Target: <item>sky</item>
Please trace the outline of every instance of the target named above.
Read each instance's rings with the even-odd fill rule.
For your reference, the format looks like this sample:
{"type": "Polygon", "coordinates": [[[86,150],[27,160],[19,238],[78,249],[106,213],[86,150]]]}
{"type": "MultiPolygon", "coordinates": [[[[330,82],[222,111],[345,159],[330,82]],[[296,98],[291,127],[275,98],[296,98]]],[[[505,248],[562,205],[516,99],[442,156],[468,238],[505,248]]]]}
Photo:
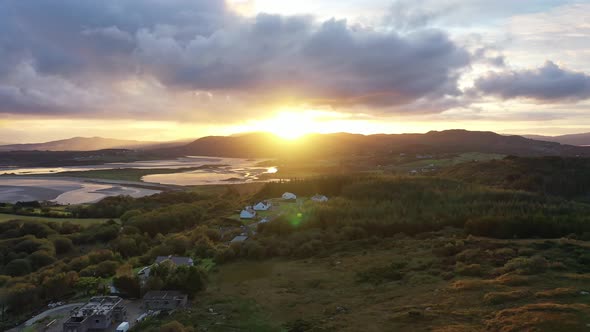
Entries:
{"type": "Polygon", "coordinates": [[[20,143],[37,142],[80,136],[93,136],[162,141],[267,130],[292,139],[308,132],[399,133],[450,129],[489,130],[502,133],[555,135],[590,131],[590,1],[540,0],[257,0],[111,0],[91,1],[69,0],[1,0],[0,5],[0,142],[20,143]]]}

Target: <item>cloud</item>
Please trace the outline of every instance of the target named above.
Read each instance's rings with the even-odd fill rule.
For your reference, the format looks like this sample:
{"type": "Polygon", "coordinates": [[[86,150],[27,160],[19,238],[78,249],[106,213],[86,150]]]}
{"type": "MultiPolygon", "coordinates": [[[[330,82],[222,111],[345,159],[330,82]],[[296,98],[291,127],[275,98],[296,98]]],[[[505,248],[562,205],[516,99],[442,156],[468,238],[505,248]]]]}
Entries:
{"type": "Polygon", "coordinates": [[[296,100],[314,104],[387,106],[407,104],[420,98],[459,94],[456,84],[457,72],[468,65],[470,60],[469,54],[455,45],[443,32],[431,30],[404,36],[367,30],[357,30],[347,25],[347,21],[329,20],[318,26],[308,17],[289,17],[261,14],[251,21],[246,22],[232,29],[221,29],[208,37],[200,36],[183,43],[166,34],[157,31],[141,30],[138,34],[138,53],[144,66],[157,75],[166,85],[199,90],[225,90],[258,95],[261,99],[296,100]]]}
{"type": "Polygon", "coordinates": [[[523,0],[519,1],[509,0],[498,0],[494,1],[484,0],[396,0],[391,5],[383,23],[400,30],[412,30],[432,26],[483,26],[516,14],[536,13],[563,4],[565,0],[523,0]]]}
{"type": "MultiPolygon", "coordinates": [[[[212,117],[211,110],[234,115],[245,109],[266,109],[280,105],[319,105],[342,109],[359,106],[394,112],[410,112],[415,109],[407,106],[418,102],[430,105],[445,105],[436,100],[460,96],[457,81],[462,71],[469,67],[472,58],[466,50],[458,46],[442,30],[424,29],[404,34],[353,25],[344,20],[333,19],[321,22],[310,16],[288,16],[261,14],[254,17],[241,16],[229,10],[223,0],[111,0],[97,1],[5,0],[0,3],[0,75],[0,113],[65,113],[86,116],[97,111],[110,116],[149,116],[149,112],[178,116],[180,111],[156,110],[156,106],[170,106],[164,99],[182,95],[176,109],[190,110],[190,118],[212,117]],[[127,81],[155,81],[157,87],[149,91],[159,95],[141,96],[119,87],[127,81]],[[26,78],[15,68],[29,66],[26,78]],[[146,102],[137,98],[159,101],[144,109],[146,102]],[[208,98],[197,97],[196,92],[203,92],[208,98]]],[[[437,113],[443,109],[428,110],[437,113]]]]}
{"type": "Polygon", "coordinates": [[[582,100],[590,98],[590,76],[582,72],[577,72],[561,68],[551,61],[547,61],[544,66],[537,69],[521,70],[515,70],[504,72],[494,73],[490,73],[476,80],[475,85],[476,90],[484,94],[493,95],[504,99],[523,98],[531,99],[541,101],[565,101],[569,100],[576,101],[582,100]]]}

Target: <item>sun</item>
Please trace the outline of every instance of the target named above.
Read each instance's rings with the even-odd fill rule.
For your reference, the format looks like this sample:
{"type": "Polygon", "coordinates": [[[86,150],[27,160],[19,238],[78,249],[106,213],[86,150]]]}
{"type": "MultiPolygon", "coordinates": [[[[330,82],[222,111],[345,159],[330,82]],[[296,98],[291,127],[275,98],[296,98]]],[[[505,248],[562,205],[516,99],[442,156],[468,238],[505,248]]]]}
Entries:
{"type": "Polygon", "coordinates": [[[266,121],[264,130],[273,133],[282,138],[289,140],[294,140],[312,132],[316,124],[312,118],[301,112],[282,112],[277,114],[277,116],[266,121]]]}

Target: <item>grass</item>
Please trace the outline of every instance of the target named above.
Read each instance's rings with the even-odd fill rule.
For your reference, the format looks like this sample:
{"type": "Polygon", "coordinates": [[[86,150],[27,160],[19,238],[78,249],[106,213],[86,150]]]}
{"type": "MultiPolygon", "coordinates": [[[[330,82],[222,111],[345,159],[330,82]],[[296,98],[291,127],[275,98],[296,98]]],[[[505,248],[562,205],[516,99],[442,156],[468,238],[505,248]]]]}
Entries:
{"type": "Polygon", "coordinates": [[[404,171],[408,171],[412,169],[418,169],[426,167],[433,165],[437,168],[441,168],[448,167],[467,162],[476,161],[487,161],[492,160],[501,159],[505,157],[505,155],[499,154],[472,152],[468,153],[463,153],[448,158],[434,159],[423,159],[395,166],[394,165],[394,169],[404,171]]]}
{"type": "Polygon", "coordinates": [[[34,221],[49,222],[69,222],[82,225],[98,224],[103,223],[110,219],[104,218],[83,219],[81,218],[54,218],[31,216],[25,216],[9,214],[0,213],[0,223],[12,220],[34,221]]]}
{"type": "Polygon", "coordinates": [[[277,198],[267,199],[272,203],[272,207],[266,211],[257,211],[255,219],[240,219],[240,213],[235,213],[229,216],[228,218],[240,221],[246,225],[250,224],[268,217],[272,218],[280,215],[291,216],[295,215],[300,212],[300,206],[310,198],[304,197],[298,197],[296,202],[292,201],[283,200],[282,198],[277,198]]]}
{"type": "MultiPolygon", "coordinates": [[[[277,258],[260,261],[240,261],[218,265],[211,271],[209,288],[194,303],[191,314],[186,313],[166,319],[176,320],[189,325],[199,321],[199,326],[210,326],[212,331],[233,330],[257,330],[266,331],[295,330],[340,331],[381,331],[385,328],[394,331],[483,331],[487,330],[518,331],[524,330],[547,331],[581,330],[590,318],[590,295],[581,295],[590,277],[583,264],[577,262],[571,251],[559,246],[560,240],[498,240],[472,237],[457,240],[456,233],[441,231],[425,237],[415,238],[401,236],[394,240],[360,240],[335,249],[320,251],[314,256],[306,259],[277,258]],[[544,270],[535,270],[534,274],[520,275],[514,272],[498,274],[504,265],[512,267],[514,253],[533,248],[547,241],[552,241],[555,245],[546,249],[536,249],[536,254],[545,257],[548,262],[566,262],[566,268],[550,267],[544,270]],[[465,276],[455,273],[457,257],[471,265],[473,260],[479,264],[478,271],[465,276]],[[433,249],[455,242],[463,249],[448,255],[433,249]],[[231,324],[226,320],[220,317],[231,317],[231,324]],[[208,313],[210,307],[216,314],[208,313]]],[[[569,241],[568,245],[576,246],[578,253],[590,251],[590,247],[582,241],[569,241]]]]}

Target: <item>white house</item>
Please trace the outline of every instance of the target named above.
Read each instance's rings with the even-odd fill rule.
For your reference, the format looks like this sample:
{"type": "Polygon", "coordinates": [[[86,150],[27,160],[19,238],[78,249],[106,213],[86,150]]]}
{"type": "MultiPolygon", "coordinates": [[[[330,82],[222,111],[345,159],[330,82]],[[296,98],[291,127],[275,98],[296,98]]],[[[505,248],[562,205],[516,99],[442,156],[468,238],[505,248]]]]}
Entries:
{"type": "Polygon", "coordinates": [[[311,198],[312,201],[317,202],[326,202],[328,201],[328,197],[324,195],[317,194],[312,197],[311,198]]]}
{"type": "Polygon", "coordinates": [[[297,198],[298,197],[294,194],[289,192],[285,192],[282,196],[283,199],[288,200],[296,200],[297,198]]]}
{"type": "Polygon", "coordinates": [[[252,208],[256,211],[266,211],[272,207],[272,203],[269,201],[263,201],[258,203],[252,208]]]}
{"type": "Polygon", "coordinates": [[[253,219],[256,215],[256,211],[249,206],[243,210],[241,211],[240,216],[241,219],[253,219]]]}

